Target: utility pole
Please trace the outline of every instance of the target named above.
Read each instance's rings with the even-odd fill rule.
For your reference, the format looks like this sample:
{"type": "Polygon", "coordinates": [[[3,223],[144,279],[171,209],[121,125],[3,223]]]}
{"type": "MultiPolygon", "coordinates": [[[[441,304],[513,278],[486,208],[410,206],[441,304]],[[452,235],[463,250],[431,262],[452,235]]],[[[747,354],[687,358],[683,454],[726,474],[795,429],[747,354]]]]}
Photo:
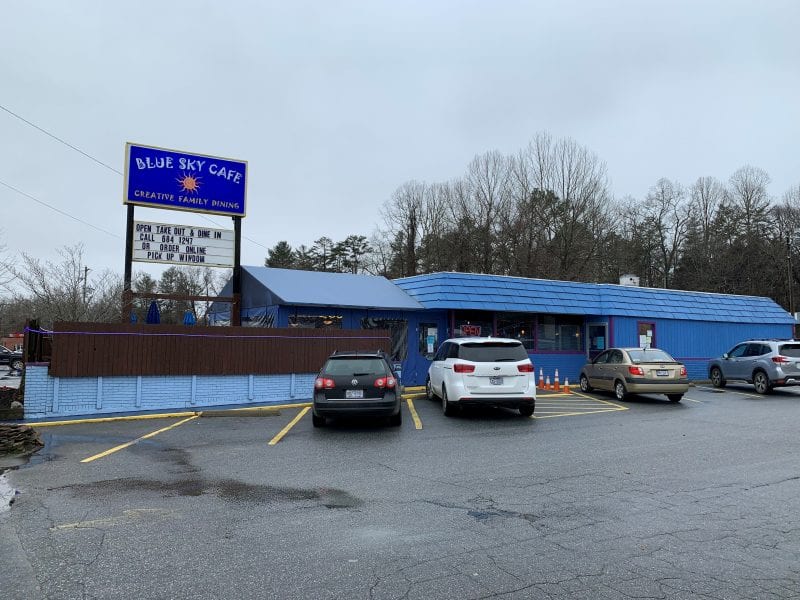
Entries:
{"type": "Polygon", "coordinates": [[[83,307],[84,311],[86,310],[87,292],[87,287],[88,271],[90,270],[88,267],[84,266],[83,289],[83,307]]]}
{"type": "Polygon", "coordinates": [[[787,250],[787,282],[788,288],[789,310],[793,318],[795,312],[793,294],[793,276],[791,260],[791,235],[787,234],[786,242],[787,250]]]}

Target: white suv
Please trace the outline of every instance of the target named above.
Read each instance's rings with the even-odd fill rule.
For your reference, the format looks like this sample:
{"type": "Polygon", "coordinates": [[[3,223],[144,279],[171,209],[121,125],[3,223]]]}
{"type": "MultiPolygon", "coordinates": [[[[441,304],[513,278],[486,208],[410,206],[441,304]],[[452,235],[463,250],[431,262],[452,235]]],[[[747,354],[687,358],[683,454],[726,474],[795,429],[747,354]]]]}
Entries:
{"type": "Polygon", "coordinates": [[[533,365],[522,343],[515,339],[475,337],[464,337],[445,340],[438,350],[429,369],[426,384],[426,393],[429,400],[440,398],[444,414],[451,417],[458,407],[469,404],[498,406],[518,409],[523,416],[532,416],[535,407],[536,391],[533,365]]]}

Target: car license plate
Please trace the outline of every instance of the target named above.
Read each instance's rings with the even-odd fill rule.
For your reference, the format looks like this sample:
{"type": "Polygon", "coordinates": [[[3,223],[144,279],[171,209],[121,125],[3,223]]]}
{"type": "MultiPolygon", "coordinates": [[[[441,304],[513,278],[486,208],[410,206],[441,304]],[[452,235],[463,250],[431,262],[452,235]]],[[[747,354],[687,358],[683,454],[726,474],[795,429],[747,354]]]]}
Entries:
{"type": "Polygon", "coordinates": [[[669,371],[667,370],[657,370],[656,373],[656,375],[662,377],[669,376],[669,371]]]}
{"type": "Polygon", "coordinates": [[[502,385],[503,383],[503,377],[490,377],[490,384],[495,385],[502,385]]]}
{"type": "Polygon", "coordinates": [[[363,390],[359,389],[349,389],[345,391],[345,399],[354,399],[363,398],[363,390]]]}

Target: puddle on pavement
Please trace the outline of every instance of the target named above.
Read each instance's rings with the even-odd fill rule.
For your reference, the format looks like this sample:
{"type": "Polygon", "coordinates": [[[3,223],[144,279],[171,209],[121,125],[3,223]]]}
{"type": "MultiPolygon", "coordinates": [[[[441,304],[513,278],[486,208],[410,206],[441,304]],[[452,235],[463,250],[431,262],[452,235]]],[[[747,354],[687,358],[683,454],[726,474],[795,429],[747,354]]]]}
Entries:
{"type": "Polygon", "coordinates": [[[156,492],[164,497],[185,496],[197,496],[213,494],[228,502],[261,504],[285,502],[313,502],[330,509],[353,508],[363,505],[363,501],[342,490],[328,488],[308,489],[251,484],[235,480],[223,480],[209,481],[199,478],[191,478],[168,482],[137,478],[126,478],[74,484],[51,488],[47,491],[68,490],[77,495],[126,494],[132,492],[156,492]]]}

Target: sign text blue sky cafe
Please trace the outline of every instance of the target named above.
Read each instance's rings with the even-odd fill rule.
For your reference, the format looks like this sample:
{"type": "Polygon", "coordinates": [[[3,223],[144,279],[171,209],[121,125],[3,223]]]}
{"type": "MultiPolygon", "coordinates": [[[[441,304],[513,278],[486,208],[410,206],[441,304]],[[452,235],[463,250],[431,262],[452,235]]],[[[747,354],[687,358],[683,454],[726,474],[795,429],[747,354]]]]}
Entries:
{"type": "Polygon", "coordinates": [[[129,143],[126,147],[124,203],[144,206],[241,217],[245,217],[247,162],[129,143]]]}

